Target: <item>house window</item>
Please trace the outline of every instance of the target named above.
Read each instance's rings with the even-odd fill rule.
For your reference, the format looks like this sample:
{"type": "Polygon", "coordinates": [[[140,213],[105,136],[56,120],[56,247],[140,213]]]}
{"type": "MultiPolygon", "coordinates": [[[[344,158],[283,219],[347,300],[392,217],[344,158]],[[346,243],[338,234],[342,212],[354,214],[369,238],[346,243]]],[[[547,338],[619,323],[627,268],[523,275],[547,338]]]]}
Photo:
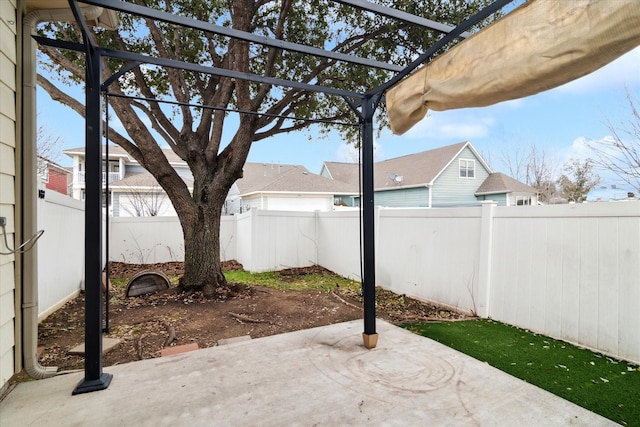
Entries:
{"type": "Polygon", "coordinates": [[[531,197],[529,196],[516,196],[516,205],[519,206],[527,206],[531,205],[531,197]]]}
{"type": "Polygon", "coordinates": [[[459,178],[475,178],[475,160],[467,159],[459,159],[459,178]]]}

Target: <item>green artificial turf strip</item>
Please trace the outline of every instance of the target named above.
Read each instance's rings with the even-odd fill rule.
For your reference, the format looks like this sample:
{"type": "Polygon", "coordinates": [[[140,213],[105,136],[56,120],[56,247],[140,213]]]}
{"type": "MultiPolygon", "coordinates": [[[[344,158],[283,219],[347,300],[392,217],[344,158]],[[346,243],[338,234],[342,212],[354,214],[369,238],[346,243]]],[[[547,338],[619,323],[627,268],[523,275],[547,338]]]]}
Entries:
{"type": "Polygon", "coordinates": [[[640,370],[637,366],[620,361],[541,335],[536,334],[491,320],[472,320],[470,321],[434,323],[418,323],[403,325],[409,330],[437,341],[539,387],[623,425],[640,426],[640,370]]]}

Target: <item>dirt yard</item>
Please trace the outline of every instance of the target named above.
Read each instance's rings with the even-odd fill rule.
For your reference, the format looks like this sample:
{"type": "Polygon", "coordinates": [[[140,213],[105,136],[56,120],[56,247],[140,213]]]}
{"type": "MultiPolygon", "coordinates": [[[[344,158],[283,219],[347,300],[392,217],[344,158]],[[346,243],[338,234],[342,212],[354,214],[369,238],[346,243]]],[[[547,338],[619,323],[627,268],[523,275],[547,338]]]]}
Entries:
{"type": "MultiPolygon", "coordinates": [[[[358,293],[337,287],[332,291],[286,291],[258,286],[238,285],[238,294],[224,300],[208,299],[198,293],[184,294],[175,287],[155,294],[135,297],[125,297],[124,288],[113,286],[109,302],[109,330],[107,336],[122,339],[121,343],[104,356],[104,365],[109,366],[144,359],[159,357],[163,347],[195,343],[201,348],[216,346],[219,340],[246,335],[256,338],[362,318],[362,300],[358,293]]],[[[84,342],[84,295],[82,294],[42,322],[39,327],[40,363],[44,366],[57,366],[60,370],[83,369],[83,356],[69,355],[69,350],[84,342]]],[[[461,314],[378,289],[377,294],[377,316],[396,324],[418,320],[456,319],[465,317],[461,314]]],[[[110,264],[111,278],[130,278],[141,270],[161,271],[168,276],[182,275],[182,264],[174,262],[154,265],[110,264]]],[[[285,281],[300,278],[312,272],[335,276],[332,272],[317,266],[280,271],[279,276],[285,281]]],[[[225,270],[242,268],[239,264],[232,262],[224,264],[225,270]]]]}

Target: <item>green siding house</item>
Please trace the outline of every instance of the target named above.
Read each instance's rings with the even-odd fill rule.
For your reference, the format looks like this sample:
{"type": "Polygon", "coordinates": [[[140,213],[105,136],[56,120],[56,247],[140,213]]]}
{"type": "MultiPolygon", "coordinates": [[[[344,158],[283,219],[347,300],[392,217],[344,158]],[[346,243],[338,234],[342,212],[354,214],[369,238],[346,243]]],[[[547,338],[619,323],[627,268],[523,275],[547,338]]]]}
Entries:
{"type": "MultiPolygon", "coordinates": [[[[388,207],[453,207],[478,206],[482,200],[494,200],[501,206],[532,204],[537,204],[536,190],[500,173],[494,173],[469,141],[451,145],[379,162],[374,165],[374,201],[376,205],[388,207]]],[[[324,162],[320,175],[350,184],[357,190],[359,174],[359,165],[351,163],[324,162]]]]}

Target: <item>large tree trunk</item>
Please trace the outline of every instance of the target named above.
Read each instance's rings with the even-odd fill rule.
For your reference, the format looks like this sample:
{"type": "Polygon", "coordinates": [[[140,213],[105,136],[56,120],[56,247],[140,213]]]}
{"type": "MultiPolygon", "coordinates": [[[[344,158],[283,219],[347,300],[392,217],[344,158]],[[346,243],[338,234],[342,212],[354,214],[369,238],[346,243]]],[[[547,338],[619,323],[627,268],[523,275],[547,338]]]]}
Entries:
{"type": "Polygon", "coordinates": [[[221,210],[224,199],[221,203],[217,201],[198,204],[195,214],[181,220],[184,235],[185,251],[184,275],[179,285],[186,290],[202,290],[206,296],[211,297],[218,295],[223,296],[227,294],[227,283],[221,269],[220,248],[219,244],[220,238],[221,210]]]}
{"type": "Polygon", "coordinates": [[[184,234],[185,250],[185,272],[180,284],[184,290],[202,290],[206,296],[225,298],[235,291],[229,286],[222,272],[220,252],[220,230],[222,210],[229,190],[235,181],[242,176],[242,170],[251,146],[251,136],[255,130],[255,116],[242,118],[240,129],[231,142],[219,155],[208,157],[202,151],[194,150],[189,153],[188,161],[194,180],[191,202],[183,205],[178,202],[178,194],[174,194],[174,188],[167,186],[167,192],[179,216],[184,234]]]}

